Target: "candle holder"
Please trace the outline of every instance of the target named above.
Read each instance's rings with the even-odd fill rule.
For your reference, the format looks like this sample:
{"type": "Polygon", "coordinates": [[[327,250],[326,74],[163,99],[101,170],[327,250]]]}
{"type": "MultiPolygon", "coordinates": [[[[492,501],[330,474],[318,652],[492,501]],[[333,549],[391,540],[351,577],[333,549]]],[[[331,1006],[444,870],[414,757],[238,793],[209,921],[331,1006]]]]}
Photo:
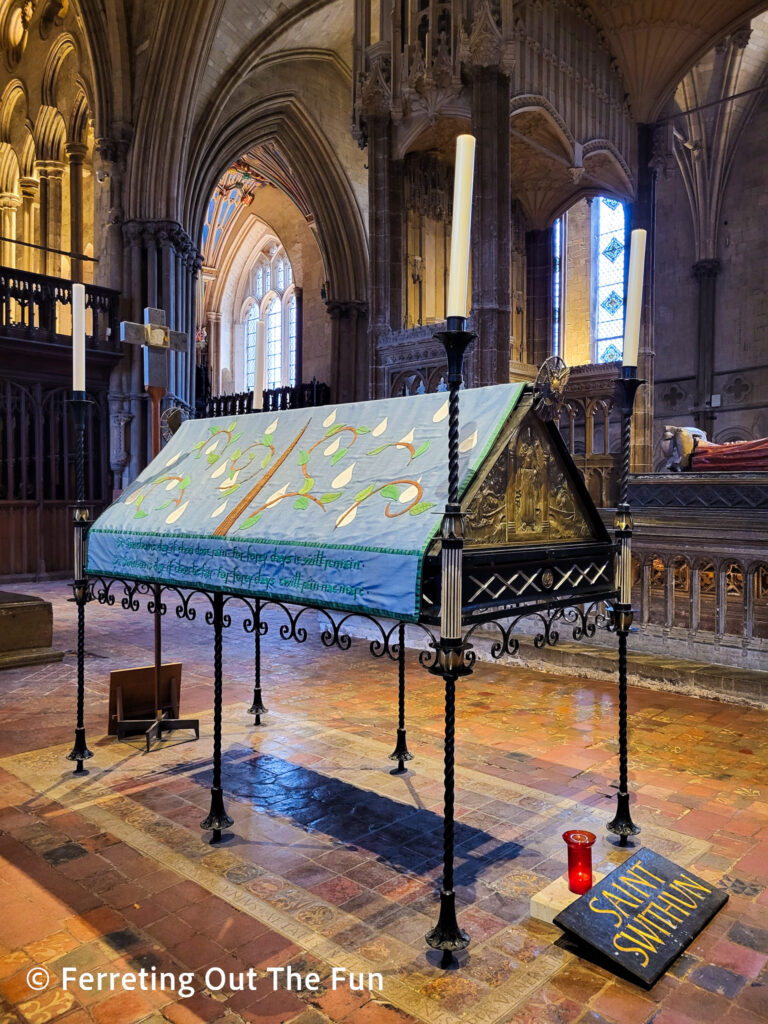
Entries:
{"type": "Polygon", "coordinates": [[[454,854],[455,686],[457,678],[472,672],[464,657],[467,647],[462,638],[462,588],[463,520],[459,498],[459,392],[461,384],[464,352],[477,335],[465,330],[466,322],[463,317],[448,317],[447,330],[434,335],[445,347],[448,365],[449,418],[448,425],[448,497],[442,521],[441,582],[441,634],[433,673],[443,677],[445,685],[444,803],[443,878],[440,896],[440,910],[437,925],[425,935],[428,946],[443,951],[441,967],[449,967],[453,961],[453,953],[469,946],[469,935],[460,928],[456,916],[454,882],[454,854]]]}
{"type": "Polygon", "coordinates": [[[582,896],[591,889],[593,884],[592,863],[592,847],[596,840],[596,836],[592,833],[584,830],[567,830],[562,837],[567,844],[568,854],[568,873],[569,891],[582,896]]]}
{"type": "Polygon", "coordinates": [[[615,523],[615,534],[618,551],[616,588],[619,596],[611,611],[612,625],[617,635],[618,645],[619,717],[619,785],[616,815],[606,828],[619,837],[619,846],[627,846],[628,837],[639,834],[640,830],[632,821],[629,806],[628,769],[627,657],[627,638],[633,619],[631,600],[631,541],[633,526],[628,494],[630,466],[631,420],[637,390],[645,382],[637,378],[637,367],[624,366],[617,387],[622,419],[621,463],[619,475],[619,489],[615,523]]]}
{"type": "Polygon", "coordinates": [[[74,746],[66,758],[77,763],[73,774],[84,774],[83,762],[93,756],[87,746],[84,723],[84,623],[85,607],[90,597],[89,588],[85,570],[87,555],[87,535],[89,527],[89,510],[85,501],[85,435],[88,406],[93,403],[84,391],[74,391],[70,403],[76,435],[75,464],[76,501],[74,508],[74,577],[72,587],[77,610],[77,719],[74,746]]]}

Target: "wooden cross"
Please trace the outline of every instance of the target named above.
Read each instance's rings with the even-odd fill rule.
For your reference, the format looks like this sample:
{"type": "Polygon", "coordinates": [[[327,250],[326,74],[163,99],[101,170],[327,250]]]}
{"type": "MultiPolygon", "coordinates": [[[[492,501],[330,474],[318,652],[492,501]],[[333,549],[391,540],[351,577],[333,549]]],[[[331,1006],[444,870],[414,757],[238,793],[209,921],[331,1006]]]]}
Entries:
{"type": "Polygon", "coordinates": [[[151,431],[152,457],[156,456],[160,449],[160,404],[169,387],[169,351],[186,351],[188,339],[186,333],[170,330],[166,325],[166,313],[162,310],[150,307],[144,309],[144,320],[142,324],[124,321],[120,326],[120,340],[124,343],[140,345],[144,348],[144,386],[150,397],[151,407],[151,431]]]}

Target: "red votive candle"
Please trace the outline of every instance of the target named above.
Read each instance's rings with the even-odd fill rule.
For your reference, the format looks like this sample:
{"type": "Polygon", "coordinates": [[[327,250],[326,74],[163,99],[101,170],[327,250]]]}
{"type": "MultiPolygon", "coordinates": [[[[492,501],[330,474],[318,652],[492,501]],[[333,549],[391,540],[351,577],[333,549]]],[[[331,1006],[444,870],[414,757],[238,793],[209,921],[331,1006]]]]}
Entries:
{"type": "Polygon", "coordinates": [[[592,833],[584,830],[569,830],[564,833],[562,838],[566,842],[568,850],[568,878],[570,891],[577,894],[582,895],[588,892],[593,885],[592,870],[592,846],[596,840],[596,836],[592,833]]]}

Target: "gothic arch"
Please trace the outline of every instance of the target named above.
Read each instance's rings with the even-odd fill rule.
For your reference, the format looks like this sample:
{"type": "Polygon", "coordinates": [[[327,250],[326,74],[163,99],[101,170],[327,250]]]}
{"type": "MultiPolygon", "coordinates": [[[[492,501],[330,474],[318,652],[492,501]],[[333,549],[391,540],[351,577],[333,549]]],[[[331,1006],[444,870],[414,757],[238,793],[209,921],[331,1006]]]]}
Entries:
{"type": "Polygon", "coordinates": [[[14,150],[8,143],[0,143],[0,192],[12,193],[16,191],[19,177],[19,164],[18,159],[14,150]]]}
{"type": "Polygon", "coordinates": [[[26,88],[19,79],[13,79],[6,86],[0,98],[0,141],[11,144],[15,142],[14,135],[18,134],[15,130],[15,121],[19,121],[19,112],[22,121],[26,121],[26,112],[28,108],[28,100],[26,88]]]}
{"type": "Polygon", "coordinates": [[[44,67],[41,86],[41,97],[43,105],[54,107],[59,105],[60,99],[61,73],[69,57],[73,56],[76,64],[79,64],[78,48],[72,35],[68,33],[64,33],[56,38],[47,55],[44,67]]]}
{"type": "Polygon", "coordinates": [[[526,112],[534,112],[543,114],[561,139],[566,151],[572,159],[577,145],[576,140],[565,121],[550,101],[541,95],[531,94],[514,96],[510,101],[510,124],[516,115],[526,112]]]}
{"type": "Polygon", "coordinates": [[[313,197],[317,239],[327,271],[330,288],[329,299],[356,299],[364,301],[367,295],[367,244],[361,215],[345,172],[336,154],[300,103],[291,95],[276,95],[240,112],[211,140],[207,152],[195,167],[195,175],[188,183],[184,193],[190,199],[187,221],[195,238],[200,238],[207,201],[222,171],[248,149],[271,140],[277,140],[307,194],[313,197]]]}
{"type": "Polygon", "coordinates": [[[34,126],[34,140],[37,153],[39,159],[49,159],[63,161],[64,157],[64,147],[66,139],[66,128],[64,120],[60,112],[54,107],[43,105],[39,110],[34,126]]]}

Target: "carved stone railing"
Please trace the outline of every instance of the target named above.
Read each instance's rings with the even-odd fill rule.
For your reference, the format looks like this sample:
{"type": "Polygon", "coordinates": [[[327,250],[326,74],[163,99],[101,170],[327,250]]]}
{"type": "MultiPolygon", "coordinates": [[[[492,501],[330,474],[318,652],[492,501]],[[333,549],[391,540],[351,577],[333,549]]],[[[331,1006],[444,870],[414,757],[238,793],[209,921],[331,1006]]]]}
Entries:
{"type": "MultiPolygon", "coordinates": [[[[6,267],[0,267],[0,335],[5,338],[67,345],[71,346],[71,322],[72,282],[67,279],[38,274],[6,267]]],[[[120,349],[119,332],[119,293],[111,289],[86,284],[86,331],[88,348],[117,353],[120,349]]]]}
{"type": "MultiPolygon", "coordinates": [[[[636,610],[636,650],[765,671],[768,667],[768,480],[758,474],[653,474],[633,477],[629,488],[634,520],[633,552],[633,605],[636,610]]],[[[613,514],[606,509],[607,521],[613,514]]]]}

